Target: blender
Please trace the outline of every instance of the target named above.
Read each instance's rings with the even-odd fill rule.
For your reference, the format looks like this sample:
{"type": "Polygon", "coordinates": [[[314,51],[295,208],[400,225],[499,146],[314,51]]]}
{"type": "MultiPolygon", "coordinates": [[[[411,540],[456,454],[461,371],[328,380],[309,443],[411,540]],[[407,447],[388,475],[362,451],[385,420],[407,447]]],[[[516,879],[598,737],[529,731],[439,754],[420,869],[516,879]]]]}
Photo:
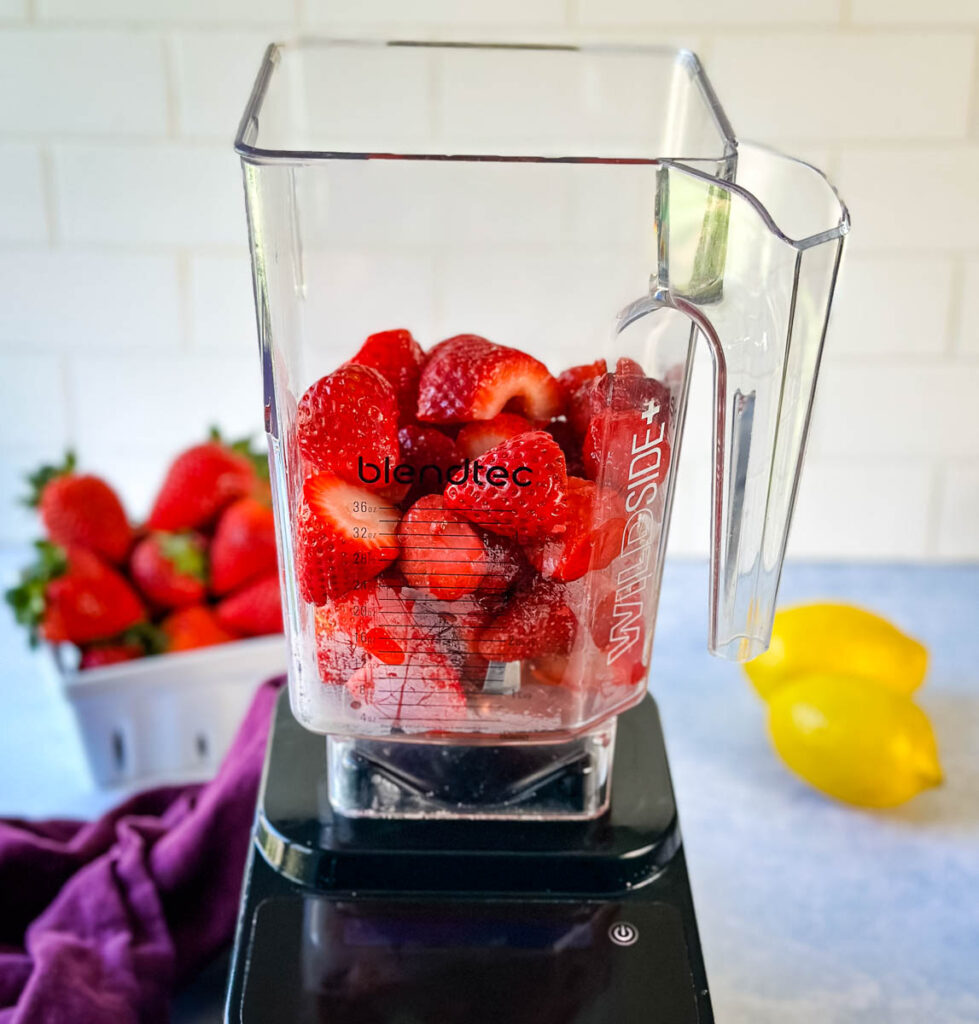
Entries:
{"type": "Polygon", "coordinates": [[[646,683],[694,350],[704,342],[714,366],[714,456],[708,649],[718,657],[746,661],[766,649],[848,213],[828,181],[812,166],[738,141],[695,55],[663,48],[312,40],[269,47],[235,140],[244,175],[290,669],[270,735],[241,906],[226,1007],[228,1021],[430,1022],[709,1022],[711,1008],[659,717],[646,683]]]}

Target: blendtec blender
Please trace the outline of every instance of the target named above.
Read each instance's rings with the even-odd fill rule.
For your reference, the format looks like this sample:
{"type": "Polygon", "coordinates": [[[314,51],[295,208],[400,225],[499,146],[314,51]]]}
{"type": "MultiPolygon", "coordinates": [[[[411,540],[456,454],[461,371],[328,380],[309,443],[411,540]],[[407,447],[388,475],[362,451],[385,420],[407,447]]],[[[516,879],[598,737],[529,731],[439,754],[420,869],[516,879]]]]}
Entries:
{"type": "Polygon", "coordinates": [[[550,1022],[710,1021],[711,1011],[658,715],[646,683],[694,348],[705,343],[713,359],[715,395],[710,651],[744,661],[766,649],[826,325],[849,218],[836,193],[815,168],[757,147],[740,146],[695,56],[653,48],[309,41],[269,47],[238,133],[248,213],[290,661],[288,697],[277,710],[260,794],[227,1005],[227,1020],[550,1022]]]}

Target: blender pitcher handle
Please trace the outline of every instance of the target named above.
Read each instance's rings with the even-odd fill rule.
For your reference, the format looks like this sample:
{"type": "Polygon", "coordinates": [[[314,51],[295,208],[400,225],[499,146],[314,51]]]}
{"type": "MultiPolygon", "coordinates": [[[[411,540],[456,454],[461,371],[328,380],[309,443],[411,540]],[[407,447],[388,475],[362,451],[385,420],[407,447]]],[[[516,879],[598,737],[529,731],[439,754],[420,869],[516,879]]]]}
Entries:
{"type": "Polygon", "coordinates": [[[807,436],[826,324],[848,222],[845,209],[825,179],[811,167],[764,150],[747,158],[741,150],[736,184],[669,162],[659,169],[657,184],[657,272],[651,281],[650,302],[673,308],[690,319],[711,352],[714,371],[714,456],[709,649],[717,656],[738,661],[750,660],[768,648],[780,577],[807,436]],[[795,223],[823,227],[801,240],[792,240],[777,227],[771,211],[741,182],[753,177],[753,187],[795,223]],[[836,215],[836,229],[826,229],[826,219],[836,215]]]}

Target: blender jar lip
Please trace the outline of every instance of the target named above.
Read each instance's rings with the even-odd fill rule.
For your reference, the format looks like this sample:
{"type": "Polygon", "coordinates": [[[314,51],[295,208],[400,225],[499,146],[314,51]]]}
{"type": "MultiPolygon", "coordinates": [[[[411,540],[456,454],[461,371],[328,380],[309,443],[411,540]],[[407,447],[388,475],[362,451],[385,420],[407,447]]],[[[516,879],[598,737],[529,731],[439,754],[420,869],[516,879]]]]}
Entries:
{"type": "Polygon", "coordinates": [[[696,54],[686,49],[659,45],[601,43],[585,44],[447,41],[400,39],[370,39],[303,36],[288,41],[271,43],[267,48],[235,137],[234,148],[244,162],[261,165],[274,163],[301,164],[327,160],[400,159],[414,161],[598,164],[603,165],[657,165],[663,162],[664,154],[644,156],[560,155],[489,153],[460,153],[272,148],[254,145],[258,133],[259,117],[272,77],[283,50],[312,50],[333,47],[357,47],[379,51],[390,48],[488,51],[559,52],[604,55],[641,55],[669,57],[688,74],[691,84],[697,89],[714,123],[719,144],[718,153],[696,156],[668,155],[676,161],[723,163],[726,174],[732,172],[736,162],[737,142],[733,129],[696,54]]]}

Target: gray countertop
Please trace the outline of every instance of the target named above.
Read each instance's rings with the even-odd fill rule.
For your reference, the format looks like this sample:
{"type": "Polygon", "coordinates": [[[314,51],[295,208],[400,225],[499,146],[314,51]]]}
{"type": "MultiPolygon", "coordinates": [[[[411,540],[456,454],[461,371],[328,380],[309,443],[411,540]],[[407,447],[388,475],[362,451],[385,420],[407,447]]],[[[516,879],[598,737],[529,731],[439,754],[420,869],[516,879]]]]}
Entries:
{"type": "MultiPolygon", "coordinates": [[[[706,654],[706,569],[701,563],[671,563],[664,579],[651,684],[662,711],[716,1017],[721,1024],[859,1023],[963,1024],[979,1020],[979,567],[792,565],[785,571],[782,602],[835,597],[862,603],[894,620],[929,645],[932,667],[919,699],[936,727],[947,783],[890,813],[863,812],[832,803],[804,786],[783,768],[768,745],[763,707],[737,667],[711,658],[706,654]]],[[[6,726],[0,752],[0,814],[21,816],[92,815],[119,799],[120,793],[93,790],[69,709],[53,683],[44,679],[6,613],[0,613],[0,720],[6,726]]],[[[220,1020],[214,997],[221,987],[218,972],[195,998],[183,999],[174,1019],[199,1022],[220,1020]]],[[[0,572],[6,581],[23,552],[0,552],[0,572]]]]}

